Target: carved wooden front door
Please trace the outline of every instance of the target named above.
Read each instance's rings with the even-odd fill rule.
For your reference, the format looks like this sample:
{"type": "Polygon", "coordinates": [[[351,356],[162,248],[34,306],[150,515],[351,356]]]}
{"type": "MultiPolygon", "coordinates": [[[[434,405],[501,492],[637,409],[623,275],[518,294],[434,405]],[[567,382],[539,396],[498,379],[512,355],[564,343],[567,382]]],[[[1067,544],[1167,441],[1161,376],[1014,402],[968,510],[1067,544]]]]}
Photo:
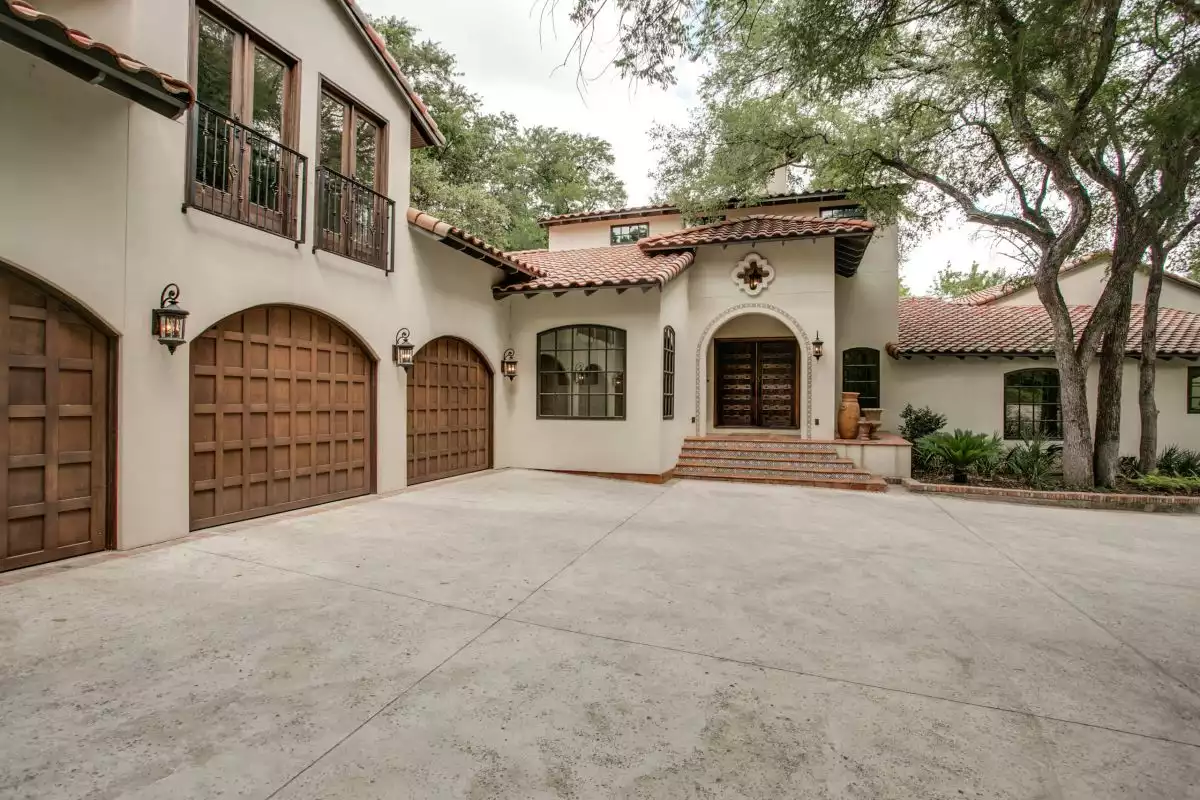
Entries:
{"type": "Polygon", "coordinates": [[[715,425],[725,427],[758,427],[782,429],[797,427],[798,350],[795,340],[718,340],[715,344],[716,358],[715,425]]]}

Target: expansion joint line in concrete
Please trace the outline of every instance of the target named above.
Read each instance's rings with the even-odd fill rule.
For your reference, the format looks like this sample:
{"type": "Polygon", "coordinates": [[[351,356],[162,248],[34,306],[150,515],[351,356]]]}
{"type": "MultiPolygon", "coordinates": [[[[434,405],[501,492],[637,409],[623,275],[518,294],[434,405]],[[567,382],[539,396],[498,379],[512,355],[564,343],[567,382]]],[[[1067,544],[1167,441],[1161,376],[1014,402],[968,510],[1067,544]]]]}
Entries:
{"type": "Polygon", "coordinates": [[[951,520],[1014,566],[1031,580],[1089,621],[1111,638],[1134,653],[1167,679],[1183,688],[1187,693],[1200,700],[1200,693],[1186,682],[1169,671],[1164,666],[1118,635],[1112,630],[1067,597],[1048,584],[1002,549],[984,537],[932,497],[927,497],[929,501],[951,520]]]}
{"type": "MultiPolygon", "coordinates": [[[[359,724],[267,796],[264,800],[272,800],[349,739],[414,690],[424,681],[485,635],[524,603],[639,514],[668,492],[672,488],[668,485],[650,500],[621,520],[534,589],[501,616],[495,618],[482,630],[400,692],[359,724]]],[[[431,602],[420,598],[397,595],[424,602],[431,602]]]]}

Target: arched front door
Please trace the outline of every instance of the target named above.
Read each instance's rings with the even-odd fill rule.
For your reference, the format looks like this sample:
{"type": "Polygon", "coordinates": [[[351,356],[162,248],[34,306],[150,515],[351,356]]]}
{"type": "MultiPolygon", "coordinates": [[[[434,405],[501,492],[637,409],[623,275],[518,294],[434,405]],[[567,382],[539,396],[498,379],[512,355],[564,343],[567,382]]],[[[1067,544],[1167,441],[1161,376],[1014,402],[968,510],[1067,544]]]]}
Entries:
{"type": "Polygon", "coordinates": [[[487,469],[492,466],[492,373],[486,361],[469,343],[453,337],[442,337],[429,342],[416,354],[407,389],[407,431],[408,485],[487,469]]]}
{"type": "Polygon", "coordinates": [[[373,425],[372,421],[373,361],[355,337],[335,322],[315,312],[287,306],[265,306],[234,314],[208,330],[191,342],[191,528],[198,529],[366,494],[372,490],[373,425]]]}
{"type": "Polygon", "coordinates": [[[101,550],[106,546],[109,522],[111,426],[109,420],[111,338],[69,306],[31,281],[0,267],[0,572],[101,550]]]}

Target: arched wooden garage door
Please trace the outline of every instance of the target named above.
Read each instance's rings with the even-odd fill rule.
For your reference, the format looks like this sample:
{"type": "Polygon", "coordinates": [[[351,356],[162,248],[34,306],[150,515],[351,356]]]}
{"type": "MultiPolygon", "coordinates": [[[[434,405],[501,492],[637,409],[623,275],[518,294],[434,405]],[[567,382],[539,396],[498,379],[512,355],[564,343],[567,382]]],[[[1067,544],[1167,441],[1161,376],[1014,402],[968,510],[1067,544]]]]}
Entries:
{"type": "Polygon", "coordinates": [[[407,472],[409,485],[487,469],[492,466],[492,373],[486,361],[470,344],[454,337],[442,337],[429,342],[416,355],[407,390],[407,472]]]}
{"type": "Polygon", "coordinates": [[[271,306],[251,309],[227,318],[197,338],[191,343],[191,527],[196,529],[366,494],[372,490],[373,433],[372,428],[373,361],[352,336],[336,323],[316,313],[291,307],[271,306]]]}
{"type": "Polygon", "coordinates": [[[0,267],[0,572],[104,549],[109,525],[109,380],[110,338],[65,304],[28,281],[0,267]]]}

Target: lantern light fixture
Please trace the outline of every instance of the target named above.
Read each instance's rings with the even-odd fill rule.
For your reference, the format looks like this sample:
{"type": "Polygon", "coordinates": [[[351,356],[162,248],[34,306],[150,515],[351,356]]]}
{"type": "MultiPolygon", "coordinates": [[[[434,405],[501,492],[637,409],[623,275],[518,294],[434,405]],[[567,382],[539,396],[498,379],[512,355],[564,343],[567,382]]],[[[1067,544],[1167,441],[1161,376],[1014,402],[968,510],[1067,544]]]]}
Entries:
{"type": "Polygon", "coordinates": [[[189,312],[180,307],[178,302],[181,292],[177,284],[171,282],[163,290],[160,296],[160,307],[152,310],[152,335],[162,344],[167,347],[170,354],[174,354],[177,347],[186,343],[185,326],[189,312]]]}
{"type": "Polygon", "coordinates": [[[823,347],[824,343],[822,340],[818,330],[816,337],[812,343],[813,347],[813,356],[819,361],[823,355],[823,347]]]}
{"type": "Polygon", "coordinates": [[[514,349],[510,348],[503,353],[501,364],[501,373],[511,381],[516,377],[517,371],[517,361],[514,349]]]}
{"type": "Polygon", "coordinates": [[[393,346],[393,357],[394,363],[398,366],[403,367],[406,371],[410,371],[414,363],[415,346],[409,341],[410,331],[406,328],[402,328],[397,332],[393,346]]]}

